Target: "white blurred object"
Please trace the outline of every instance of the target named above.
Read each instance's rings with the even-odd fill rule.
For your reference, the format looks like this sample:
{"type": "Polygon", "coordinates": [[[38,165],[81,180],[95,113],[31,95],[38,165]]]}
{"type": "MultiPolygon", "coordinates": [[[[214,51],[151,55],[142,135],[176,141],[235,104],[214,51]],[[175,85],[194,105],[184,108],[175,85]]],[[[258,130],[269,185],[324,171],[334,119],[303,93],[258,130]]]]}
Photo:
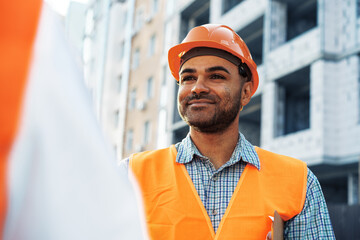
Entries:
{"type": "Polygon", "coordinates": [[[4,235],[4,239],[64,240],[75,239],[145,239],[145,231],[141,226],[141,215],[137,207],[134,192],[124,172],[116,166],[116,161],[111,148],[105,141],[93,111],[90,97],[87,92],[79,70],[69,50],[59,17],[44,4],[41,15],[26,89],[19,130],[9,161],[9,203],[4,235]]]}

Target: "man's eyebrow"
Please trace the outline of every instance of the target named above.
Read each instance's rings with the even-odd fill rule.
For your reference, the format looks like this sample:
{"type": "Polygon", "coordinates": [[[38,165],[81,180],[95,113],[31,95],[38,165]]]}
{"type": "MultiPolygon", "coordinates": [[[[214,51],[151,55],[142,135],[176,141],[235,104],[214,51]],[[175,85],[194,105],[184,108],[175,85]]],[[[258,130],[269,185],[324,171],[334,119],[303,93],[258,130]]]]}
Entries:
{"type": "Polygon", "coordinates": [[[194,73],[197,71],[195,69],[191,68],[186,68],[182,70],[179,74],[180,75],[186,73],[194,73]]]}
{"type": "Polygon", "coordinates": [[[211,67],[205,70],[207,72],[222,71],[226,72],[226,73],[230,74],[230,72],[225,68],[221,66],[213,66],[215,67],[211,67]]]}

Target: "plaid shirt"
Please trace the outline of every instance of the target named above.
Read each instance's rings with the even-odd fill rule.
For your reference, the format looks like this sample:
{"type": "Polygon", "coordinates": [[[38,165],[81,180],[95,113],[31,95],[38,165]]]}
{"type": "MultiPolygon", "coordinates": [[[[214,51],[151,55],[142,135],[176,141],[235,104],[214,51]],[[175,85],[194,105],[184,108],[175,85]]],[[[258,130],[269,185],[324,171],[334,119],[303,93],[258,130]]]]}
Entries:
{"type": "MultiPolygon", "coordinates": [[[[202,155],[193,143],[189,135],[181,142],[175,145],[178,151],[176,162],[184,164],[203,203],[212,223],[213,227],[216,232],[222,218],[246,164],[251,164],[260,170],[260,162],[257,154],[253,146],[246,139],[240,132],[240,137],[236,147],[229,161],[216,170],[208,158],[202,155]]],[[[319,182],[313,173],[308,169],[306,198],[302,212],[285,223],[284,236],[285,239],[335,239],[326,204],[319,182]]]]}
{"type": "MultiPolygon", "coordinates": [[[[246,139],[240,132],[240,137],[236,147],[229,161],[218,169],[216,170],[208,158],[202,155],[193,143],[189,135],[181,142],[175,145],[178,152],[175,160],[179,163],[184,164],[190,176],[204,206],[210,218],[213,227],[216,232],[230,200],[246,164],[251,164],[260,169],[260,162],[257,154],[253,146],[246,139]]],[[[335,239],[326,204],[319,182],[313,173],[308,168],[306,198],[302,212],[285,223],[284,234],[284,239],[335,239]]],[[[121,162],[120,166],[124,168],[128,168],[129,158],[121,162]]]]}

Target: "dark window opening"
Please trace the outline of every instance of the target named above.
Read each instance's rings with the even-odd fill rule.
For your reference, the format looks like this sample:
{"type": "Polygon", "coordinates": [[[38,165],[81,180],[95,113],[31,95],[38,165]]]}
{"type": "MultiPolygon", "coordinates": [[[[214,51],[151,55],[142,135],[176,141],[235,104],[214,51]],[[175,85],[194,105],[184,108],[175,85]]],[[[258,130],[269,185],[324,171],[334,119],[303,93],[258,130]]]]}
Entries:
{"type": "Polygon", "coordinates": [[[133,130],[131,129],[127,131],[126,142],[126,150],[128,151],[132,150],[133,146],[133,139],[134,141],[133,136],[134,138],[133,134],[133,130]]]}
{"type": "Polygon", "coordinates": [[[307,129],[310,127],[310,67],[308,66],[290,74],[278,80],[278,101],[277,118],[276,136],[279,136],[288,134],[307,129]]]}
{"type": "Polygon", "coordinates": [[[264,16],[262,16],[257,19],[236,33],[244,40],[246,44],[249,49],[253,59],[257,66],[261,65],[263,61],[263,44],[264,20],[264,16]]]}
{"type": "Polygon", "coordinates": [[[175,95],[173,105],[174,103],[174,110],[173,115],[174,113],[173,118],[173,123],[178,123],[176,122],[182,121],[182,119],[179,114],[177,108],[178,110],[177,105],[177,95],[179,87],[178,84],[175,84],[175,93],[176,93],[175,95]]]}
{"type": "Polygon", "coordinates": [[[246,139],[254,145],[259,146],[260,146],[260,142],[261,122],[261,95],[259,95],[252,98],[249,104],[245,106],[243,110],[240,114],[239,123],[239,128],[240,132],[244,135],[246,139]]]}
{"type": "Polygon", "coordinates": [[[327,203],[330,204],[347,203],[348,193],[347,181],[347,176],[339,176],[339,177],[328,179],[320,180],[321,185],[323,193],[327,203]]]}
{"type": "Polygon", "coordinates": [[[195,1],[186,8],[181,14],[181,21],[180,32],[179,37],[180,37],[179,41],[181,42],[186,36],[189,31],[194,27],[209,23],[210,11],[209,13],[210,1],[208,0],[197,0],[199,1],[195,1]]]}
{"type": "Polygon", "coordinates": [[[180,142],[185,138],[189,131],[189,127],[188,126],[184,126],[176,130],[174,130],[173,135],[172,143],[174,144],[180,142]]]}
{"type": "Polygon", "coordinates": [[[317,26],[317,0],[310,0],[300,1],[290,0],[286,0],[287,4],[287,41],[288,41],[309,30],[317,26]]]}
{"type": "Polygon", "coordinates": [[[224,14],[240,3],[244,0],[223,0],[222,3],[222,14],[224,14]]]}

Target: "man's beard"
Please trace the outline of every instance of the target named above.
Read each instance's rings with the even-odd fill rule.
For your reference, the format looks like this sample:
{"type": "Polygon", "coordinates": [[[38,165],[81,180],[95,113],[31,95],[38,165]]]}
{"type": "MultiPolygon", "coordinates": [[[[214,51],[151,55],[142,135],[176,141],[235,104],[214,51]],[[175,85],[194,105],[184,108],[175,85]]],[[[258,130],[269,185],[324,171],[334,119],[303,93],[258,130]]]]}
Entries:
{"type": "Polygon", "coordinates": [[[215,95],[204,94],[196,95],[198,94],[193,94],[184,98],[181,102],[178,102],[178,110],[181,117],[185,122],[195,130],[200,132],[207,133],[215,133],[222,132],[229,127],[229,126],[236,118],[240,110],[241,91],[232,98],[228,90],[226,96],[222,99],[215,95]],[[198,116],[193,119],[191,115],[193,114],[189,111],[195,112],[194,115],[201,114],[200,110],[196,113],[196,110],[190,110],[189,107],[188,102],[194,99],[208,99],[214,101],[216,105],[215,107],[215,111],[211,117],[207,119],[204,117],[198,116]]]}

